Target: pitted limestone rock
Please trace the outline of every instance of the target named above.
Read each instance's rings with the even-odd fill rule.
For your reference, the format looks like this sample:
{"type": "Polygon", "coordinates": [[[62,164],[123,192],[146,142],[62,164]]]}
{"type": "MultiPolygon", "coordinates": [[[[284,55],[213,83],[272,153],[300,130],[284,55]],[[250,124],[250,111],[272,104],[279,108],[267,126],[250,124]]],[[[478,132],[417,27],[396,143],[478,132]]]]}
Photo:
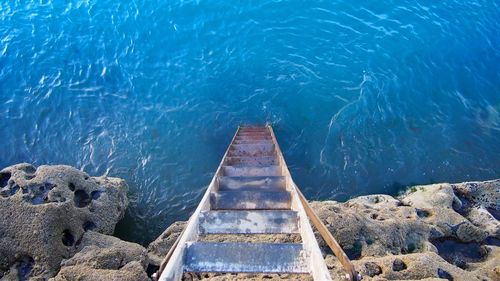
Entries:
{"type": "Polygon", "coordinates": [[[2,216],[0,223],[0,273],[10,276],[14,270],[20,280],[21,274],[34,280],[47,278],[55,275],[58,271],[62,260],[71,257],[76,251],[76,247],[85,231],[92,230],[112,235],[116,223],[123,217],[128,201],[126,196],[127,186],[123,180],[115,178],[101,177],[90,177],[85,173],[69,166],[41,166],[36,168],[29,164],[19,164],[0,170],[0,212],[2,216]]]}
{"type": "Polygon", "coordinates": [[[137,244],[123,241],[114,237],[90,231],[85,233],[78,248],[79,251],[71,258],[62,262],[61,269],[55,278],[50,279],[50,281],[63,281],[90,280],[94,281],[103,280],[128,280],[132,281],[149,280],[145,270],[147,266],[147,254],[145,248],[137,244]]]}

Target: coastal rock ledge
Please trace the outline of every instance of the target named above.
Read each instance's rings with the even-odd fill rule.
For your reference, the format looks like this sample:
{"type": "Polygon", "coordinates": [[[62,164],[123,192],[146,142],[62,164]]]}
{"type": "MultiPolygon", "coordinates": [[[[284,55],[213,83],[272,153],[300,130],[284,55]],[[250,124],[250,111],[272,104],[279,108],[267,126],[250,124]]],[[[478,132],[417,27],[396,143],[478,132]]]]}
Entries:
{"type": "MultiPolygon", "coordinates": [[[[0,170],[0,177],[0,281],[15,280],[82,281],[118,280],[133,281],[148,280],[185,226],[186,222],[176,222],[166,229],[147,249],[137,244],[124,241],[112,236],[116,224],[123,216],[128,204],[126,182],[120,179],[107,177],[91,177],[83,172],[68,166],[41,166],[36,168],[28,164],[19,164],[0,170]]],[[[379,195],[360,196],[343,203],[334,201],[311,202],[313,208],[349,256],[365,280],[479,280],[496,281],[500,279],[500,180],[451,184],[446,183],[411,187],[399,196],[379,195]]],[[[184,280],[310,280],[309,276],[297,275],[237,274],[185,274],[184,280]]],[[[278,242],[299,242],[297,235],[261,235],[255,236],[209,235],[200,239],[205,241],[278,242]]],[[[334,280],[345,280],[341,265],[318,236],[328,266],[334,280]]]]}
{"type": "MultiPolygon", "coordinates": [[[[120,248],[110,246],[118,244],[117,239],[103,234],[113,234],[116,223],[123,217],[128,204],[127,193],[127,184],[122,179],[106,177],[91,177],[85,173],[69,166],[41,166],[37,168],[29,164],[19,164],[0,170],[0,213],[2,217],[0,221],[0,280],[46,280],[60,273],[61,262],[66,259],[64,266],[72,266],[75,260],[81,261],[89,254],[95,259],[99,258],[98,251],[103,256],[105,252],[112,248],[118,253],[120,248]]],[[[138,245],[139,249],[135,249],[127,244],[122,252],[133,252],[134,259],[140,259],[141,248],[145,260],[145,249],[138,245]]],[[[119,271],[124,271],[137,265],[127,264],[119,271]]],[[[92,268],[84,263],[78,265],[80,269],[85,266],[92,268]]],[[[77,280],[75,279],[59,279],[55,280],[77,280]]],[[[127,259],[121,259],[122,264],[127,259]]]]}

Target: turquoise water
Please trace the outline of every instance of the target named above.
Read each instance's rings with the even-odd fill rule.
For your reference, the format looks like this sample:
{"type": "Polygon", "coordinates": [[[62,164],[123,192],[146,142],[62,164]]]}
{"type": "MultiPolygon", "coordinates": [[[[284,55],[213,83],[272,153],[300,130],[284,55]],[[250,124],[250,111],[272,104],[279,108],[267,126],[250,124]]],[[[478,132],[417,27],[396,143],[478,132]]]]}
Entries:
{"type": "Polygon", "coordinates": [[[0,167],[22,162],[40,164],[66,164],[78,167],[93,175],[105,174],[126,179],[130,187],[131,204],[125,219],[118,227],[118,234],[127,239],[144,243],[154,238],[172,221],[186,219],[201,197],[239,123],[272,123],[294,178],[308,198],[345,200],[356,195],[374,193],[396,193],[406,185],[450,181],[482,180],[500,177],[500,3],[496,1],[215,1],[102,0],[74,1],[0,1],[0,167]]]}

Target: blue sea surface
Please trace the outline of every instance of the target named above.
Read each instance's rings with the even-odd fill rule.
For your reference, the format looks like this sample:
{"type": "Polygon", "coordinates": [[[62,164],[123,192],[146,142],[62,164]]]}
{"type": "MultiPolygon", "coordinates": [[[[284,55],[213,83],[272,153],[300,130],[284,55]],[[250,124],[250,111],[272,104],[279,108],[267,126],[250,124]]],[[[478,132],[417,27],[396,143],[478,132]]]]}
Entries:
{"type": "Polygon", "coordinates": [[[118,227],[118,235],[125,239],[145,243],[153,239],[174,221],[187,219],[197,205],[239,124],[272,123],[294,179],[310,200],[345,200],[357,195],[378,193],[395,194],[408,185],[500,178],[500,1],[459,1],[390,0],[386,1],[212,1],[108,0],[28,1],[0,0],[0,168],[20,162],[73,165],[92,175],[107,175],[126,179],[129,185],[131,202],[124,220],[118,227]]]}

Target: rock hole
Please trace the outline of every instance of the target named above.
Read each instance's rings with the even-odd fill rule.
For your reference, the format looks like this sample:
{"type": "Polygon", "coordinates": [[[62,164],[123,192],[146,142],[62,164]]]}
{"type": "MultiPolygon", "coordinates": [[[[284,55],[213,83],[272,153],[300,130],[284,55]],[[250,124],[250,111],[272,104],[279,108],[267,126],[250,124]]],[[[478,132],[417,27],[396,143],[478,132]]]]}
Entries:
{"type": "Polygon", "coordinates": [[[12,196],[21,188],[16,184],[15,183],[12,185],[10,185],[0,190],[0,195],[5,198],[12,196]]]}
{"type": "Polygon", "coordinates": [[[382,270],[380,266],[373,262],[368,262],[364,264],[366,273],[368,276],[373,277],[382,273],[382,270]]]}
{"type": "Polygon", "coordinates": [[[463,216],[467,216],[468,215],[473,204],[472,203],[470,200],[460,194],[456,194],[459,199],[460,199],[461,205],[461,206],[454,200],[452,204],[452,207],[455,211],[463,216]]]}
{"type": "Polygon", "coordinates": [[[76,206],[76,207],[81,208],[88,206],[91,202],[91,199],[89,195],[83,190],[76,190],[74,193],[74,202],[76,206]]]}
{"type": "Polygon", "coordinates": [[[88,231],[93,230],[97,227],[96,224],[90,221],[88,221],[84,223],[83,226],[84,231],[88,231]]]}
{"type": "Polygon", "coordinates": [[[18,278],[18,280],[23,281],[28,281],[31,274],[33,268],[34,262],[33,258],[29,257],[30,256],[25,256],[18,261],[16,266],[18,278]]]}
{"type": "Polygon", "coordinates": [[[43,204],[48,202],[48,194],[56,185],[52,183],[45,183],[42,185],[32,185],[28,188],[31,194],[31,202],[34,206],[35,205],[43,204]]]}
{"type": "Polygon", "coordinates": [[[416,213],[419,218],[426,218],[430,216],[430,212],[426,210],[422,209],[416,208],[416,213]]]}
{"type": "Polygon", "coordinates": [[[401,259],[397,258],[393,261],[392,268],[392,270],[397,272],[400,271],[407,269],[407,267],[406,265],[401,259]]]}
{"type": "Polygon", "coordinates": [[[354,242],[352,247],[350,248],[344,248],[345,252],[350,259],[352,260],[356,260],[360,258],[361,257],[362,249],[362,243],[359,241],[355,241],[357,242],[354,242]]]}
{"type": "Polygon", "coordinates": [[[398,201],[396,204],[396,206],[401,207],[409,207],[410,205],[401,201],[398,201]]]}
{"type": "Polygon", "coordinates": [[[152,264],[148,264],[146,271],[148,276],[149,277],[151,278],[153,274],[157,272],[159,270],[159,266],[154,265],[152,264]]]}
{"type": "Polygon", "coordinates": [[[102,193],[102,191],[100,190],[96,190],[91,192],[91,196],[92,200],[96,200],[99,199],[102,193]]]}
{"type": "Polygon", "coordinates": [[[11,178],[11,173],[9,172],[3,172],[1,173],[0,174],[0,188],[7,186],[8,183],[10,178],[11,178]]]}
{"type": "Polygon", "coordinates": [[[70,231],[66,229],[66,230],[63,231],[62,239],[62,243],[66,246],[72,246],[74,244],[75,240],[74,236],[73,235],[70,231]]]}
{"type": "Polygon", "coordinates": [[[14,184],[10,189],[10,196],[14,195],[19,189],[20,187],[16,184],[14,184]]]}
{"type": "Polygon", "coordinates": [[[74,184],[70,182],[68,185],[68,186],[71,191],[75,191],[75,185],[74,184]]]}
{"type": "Polygon", "coordinates": [[[407,254],[416,252],[417,248],[417,245],[415,243],[411,242],[410,242],[405,246],[407,247],[402,248],[401,251],[402,254],[407,254]]]}
{"type": "Polygon", "coordinates": [[[371,217],[373,219],[377,219],[378,218],[378,214],[371,214],[370,218],[371,217]]]}
{"type": "Polygon", "coordinates": [[[438,276],[439,278],[446,279],[450,281],[453,281],[454,280],[450,273],[449,273],[446,271],[440,268],[438,268],[438,272],[437,270],[438,276]]]}

